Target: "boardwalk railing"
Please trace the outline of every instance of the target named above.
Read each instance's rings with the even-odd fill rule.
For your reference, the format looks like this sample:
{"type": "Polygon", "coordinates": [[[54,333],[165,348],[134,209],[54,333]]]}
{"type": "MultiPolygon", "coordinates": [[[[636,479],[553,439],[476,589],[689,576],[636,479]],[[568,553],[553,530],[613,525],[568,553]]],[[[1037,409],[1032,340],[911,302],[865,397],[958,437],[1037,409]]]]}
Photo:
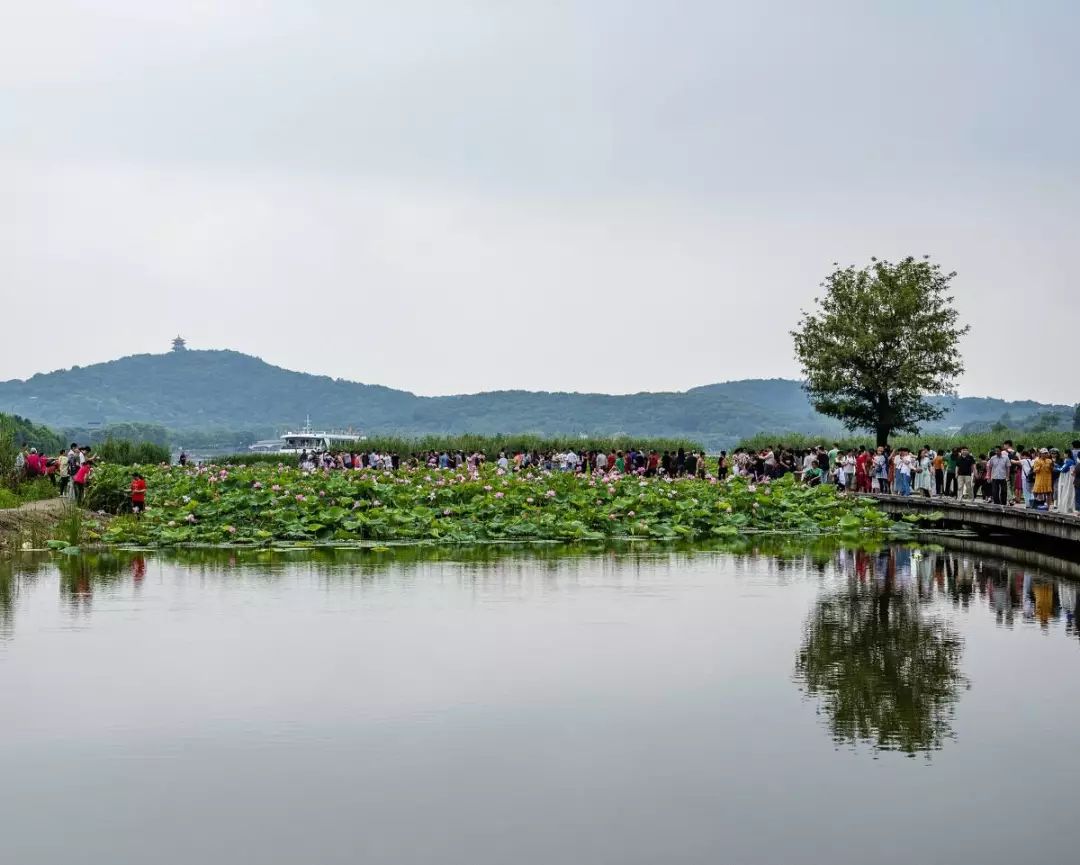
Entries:
{"type": "Polygon", "coordinates": [[[886,512],[893,514],[940,512],[945,520],[973,527],[1025,533],[1080,544],[1080,520],[1078,516],[1011,506],[1005,506],[947,498],[930,498],[915,495],[905,496],[878,494],[870,494],[886,512]]]}

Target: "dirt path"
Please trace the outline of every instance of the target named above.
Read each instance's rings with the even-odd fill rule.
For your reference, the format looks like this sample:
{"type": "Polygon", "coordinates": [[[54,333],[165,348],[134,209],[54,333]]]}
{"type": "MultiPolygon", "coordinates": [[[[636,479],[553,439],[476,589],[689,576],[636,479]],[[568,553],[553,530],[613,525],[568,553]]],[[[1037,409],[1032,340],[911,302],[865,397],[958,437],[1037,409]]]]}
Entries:
{"type": "Polygon", "coordinates": [[[58,513],[62,512],[65,506],[71,500],[66,498],[56,497],[58,498],[44,499],[25,503],[17,508],[9,509],[0,509],[0,514],[10,514],[24,512],[53,512],[58,513]]]}
{"type": "Polygon", "coordinates": [[[52,528],[62,515],[70,500],[59,497],[26,503],[17,508],[0,509],[0,549],[17,547],[28,537],[45,534],[52,528]]]}

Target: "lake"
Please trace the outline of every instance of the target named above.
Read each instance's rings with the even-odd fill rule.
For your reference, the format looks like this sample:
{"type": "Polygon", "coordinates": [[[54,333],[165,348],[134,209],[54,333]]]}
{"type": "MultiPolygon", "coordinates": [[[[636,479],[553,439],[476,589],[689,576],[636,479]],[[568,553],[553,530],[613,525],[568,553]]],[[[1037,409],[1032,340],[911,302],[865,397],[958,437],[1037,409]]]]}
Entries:
{"type": "Polygon", "coordinates": [[[0,807],[4,863],[46,863],[469,863],[735,863],[1001,863],[1070,861],[1075,854],[1080,733],[1080,644],[1075,583],[1001,559],[939,549],[800,547],[789,541],[734,549],[536,547],[444,550],[129,553],[71,558],[25,555],[0,563],[0,807]]]}

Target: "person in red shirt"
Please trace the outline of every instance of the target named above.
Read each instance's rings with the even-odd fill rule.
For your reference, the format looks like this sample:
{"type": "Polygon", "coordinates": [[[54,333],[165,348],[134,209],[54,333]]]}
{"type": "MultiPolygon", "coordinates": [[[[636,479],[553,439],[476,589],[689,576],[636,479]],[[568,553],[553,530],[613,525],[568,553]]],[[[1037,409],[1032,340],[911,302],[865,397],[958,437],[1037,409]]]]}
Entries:
{"type": "Polygon", "coordinates": [[[145,498],[147,486],[145,480],[141,474],[136,472],[131,483],[131,498],[132,510],[137,516],[141,514],[145,508],[145,498]]]}
{"type": "Polygon", "coordinates": [[[89,482],[92,469],[92,463],[88,460],[79,467],[72,480],[76,503],[81,505],[82,500],[85,493],[86,487],[89,482]]]}

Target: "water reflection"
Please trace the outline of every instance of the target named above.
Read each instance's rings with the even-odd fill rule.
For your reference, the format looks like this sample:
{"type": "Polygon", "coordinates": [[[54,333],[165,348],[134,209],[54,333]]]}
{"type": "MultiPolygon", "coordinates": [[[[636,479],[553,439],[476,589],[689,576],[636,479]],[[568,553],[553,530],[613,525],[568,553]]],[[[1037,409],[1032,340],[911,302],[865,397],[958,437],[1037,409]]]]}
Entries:
{"type": "Polygon", "coordinates": [[[939,748],[952,734],[953,709],[966,682],[959,669],[963,640],[944,621],[926,613],[927,587],[919,578],[920,573],[934,574],[937,561],[917,554],[916,562],[928,568],[912,567],[911,551],[891,548],[876,556],[856,552],[844,587],[824,593],[815,603],[796,664],[796,675],[809,694],[820,700],[835,742],[866,742],[877,748],[914,754],[939,748]]]}

